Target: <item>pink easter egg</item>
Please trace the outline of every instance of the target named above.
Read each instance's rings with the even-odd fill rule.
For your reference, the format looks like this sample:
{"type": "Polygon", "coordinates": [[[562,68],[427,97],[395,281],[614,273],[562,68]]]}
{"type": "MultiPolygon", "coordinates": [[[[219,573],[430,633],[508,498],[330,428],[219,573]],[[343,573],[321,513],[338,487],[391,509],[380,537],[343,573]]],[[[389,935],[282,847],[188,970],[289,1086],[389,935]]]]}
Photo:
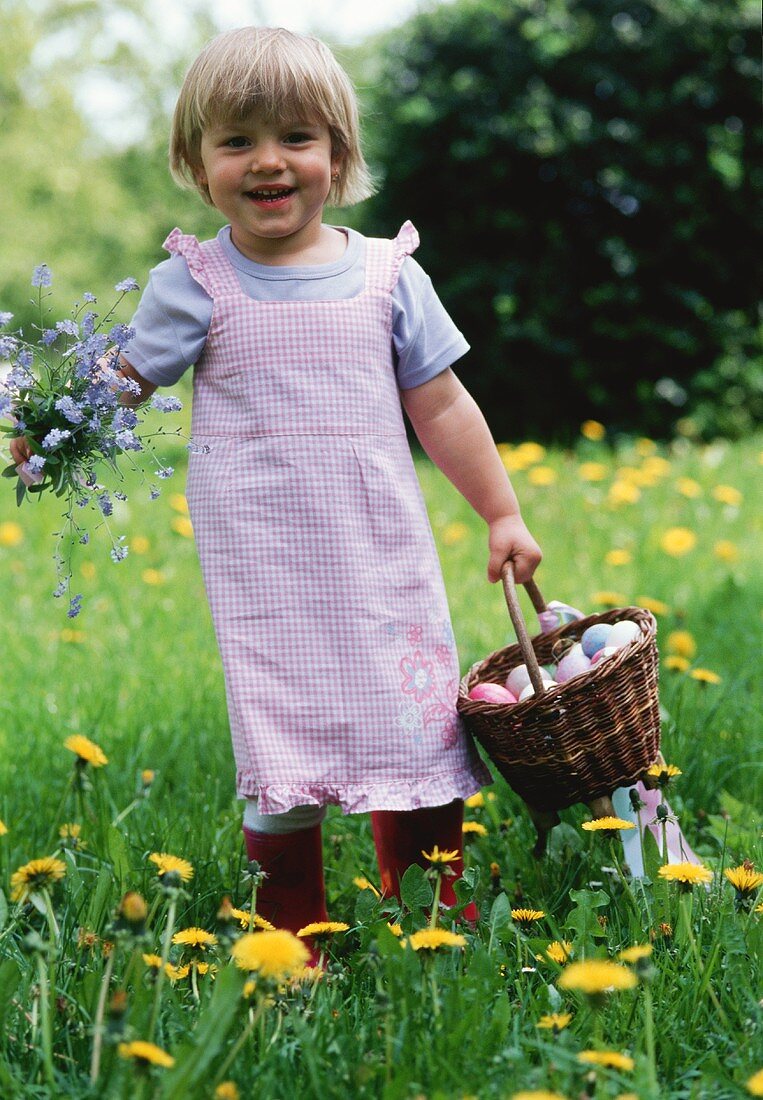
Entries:
{"type": "Polygon", "coordinates": [[[576,643],[560,660],[557,668],[556,681],[559,685],[591,669],[591,661],[584,653],[580,643],[576,643]]]}
{"type": "Polygon", "coordinates": [[[610,656],[618,651],[618,647],[610,646],[606,646],[596,652],[591,659],[591,663],[592,667],[597,665],[602,660],[610,656]]]}
{"type": "Polygon", "coordinates": [[[476,701],[480,701],[493,704],[502,704],[504,705],[516,703],[517,699],[510,691],[500,684],[490,683],[479,683],[472,688],[468,694],[469,698],[476,701]]]}

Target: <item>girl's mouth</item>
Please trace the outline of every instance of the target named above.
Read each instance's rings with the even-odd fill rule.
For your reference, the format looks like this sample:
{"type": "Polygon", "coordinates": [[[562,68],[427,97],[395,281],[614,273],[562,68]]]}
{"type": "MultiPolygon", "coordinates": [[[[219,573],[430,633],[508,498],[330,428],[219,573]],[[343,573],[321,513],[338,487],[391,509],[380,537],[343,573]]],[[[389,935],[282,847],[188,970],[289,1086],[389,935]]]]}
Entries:
{"type": "Polygon", "coordinates": [[[247,197],[255,203],[271,207],[282,204],[294,193],[295,188],[283,187],[274,187],[270,188],[262,188],[246,192],[247,197]]]}

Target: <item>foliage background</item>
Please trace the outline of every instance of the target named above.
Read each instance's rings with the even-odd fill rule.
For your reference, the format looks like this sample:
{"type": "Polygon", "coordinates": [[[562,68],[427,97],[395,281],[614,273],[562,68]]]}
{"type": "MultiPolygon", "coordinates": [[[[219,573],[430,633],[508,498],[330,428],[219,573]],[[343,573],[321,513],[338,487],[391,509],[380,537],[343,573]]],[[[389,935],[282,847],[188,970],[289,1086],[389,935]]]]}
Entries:
{"type": "MultiPolygon", "coordinates": [[[[512,439],[528,434],[569,442],[583,417],[602,417],[615,428],[666,437],[676,426],[698,437],[744,434],[763,414],[759,305],[763,171],[755,157],[761,141],[757,6],[747,0],[460,0],[425,10],[394,31],[336,51],[356,80],[365,111],[367,152],[381,187],[376,197],[354,209],[333,212],[333,221],[388,236],[409,216],[421,231],[420,259],[474,349],[460,369],[498,437],[512,439]]],[[[171,183],[166,166],[167,131],[175,96],[190,58],[217,29],[205,4],[191,4],[187,38],[168,42],[145,0],[0,0],[4,32],[0,49],[0,149],[8,183],[0,196],[3,232],[0,305],[29,321],[26,280],[35,263],[50,263],[63,301],[89,290],[100,294],[129,273],[144,285],[149,269],[162,258],[161,241],[174,225],[207,237],[221,224],[215,213],[171,183]],[[124,135],[96,125],[98,90],[92,75],[107,73],[140,125],[124,135]]]]}

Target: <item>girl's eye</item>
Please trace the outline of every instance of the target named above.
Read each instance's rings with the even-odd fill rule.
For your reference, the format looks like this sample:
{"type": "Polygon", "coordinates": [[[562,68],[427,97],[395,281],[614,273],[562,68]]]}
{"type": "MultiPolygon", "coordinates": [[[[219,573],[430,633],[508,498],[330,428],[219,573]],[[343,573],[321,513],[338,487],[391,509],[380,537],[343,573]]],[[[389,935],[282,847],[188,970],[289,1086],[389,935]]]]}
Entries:
{"type": "Polygon", "coordinates": [[[226,140],[226,146],[233,148],[244,148],[248,144],[248,140],[242,136],[235,136],[226,140]]]}
{"type": "Polygon", "coordinates": [[[311,140],[310,135],[301,131],[297,131],[287,135],[285,139],[286,143],[292,143],[297,144],[306,142],[311,140]]]}

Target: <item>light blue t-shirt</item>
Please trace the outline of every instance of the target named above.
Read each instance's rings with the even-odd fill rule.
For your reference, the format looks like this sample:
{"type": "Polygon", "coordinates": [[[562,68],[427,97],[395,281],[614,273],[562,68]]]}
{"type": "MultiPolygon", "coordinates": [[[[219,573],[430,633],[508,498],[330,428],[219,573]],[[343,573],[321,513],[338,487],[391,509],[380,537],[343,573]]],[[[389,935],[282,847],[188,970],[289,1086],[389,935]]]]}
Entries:
{"type": "MultiPolygon", "coordinates": [[[[175,254],[150,271],[149,281],[131,323],[137,333],[125,349],[125,357],[139,374],[157,386],[171,386],[202,356],[212,314],[213,301],[190,273],[185,258],[175,254]]],[[[430,279],[411,256],[404,259],[397,284],[393,291],[393,352],[399,388],[406,389],[426,383],[470,350],[469,346],[438,298],[430,279]]],[[[258,264],[244,256],[231,241],[230,226],[223,227],[216,236],[236,272],[243,292],[253,299],[263,301],[292,301],[337,300],[357,296],[365,285],[366,238],[352,229],[341,229],[347,235],[347,247],[342,257],[330,263],[312,266],[278,266],[258,264]]]]}

